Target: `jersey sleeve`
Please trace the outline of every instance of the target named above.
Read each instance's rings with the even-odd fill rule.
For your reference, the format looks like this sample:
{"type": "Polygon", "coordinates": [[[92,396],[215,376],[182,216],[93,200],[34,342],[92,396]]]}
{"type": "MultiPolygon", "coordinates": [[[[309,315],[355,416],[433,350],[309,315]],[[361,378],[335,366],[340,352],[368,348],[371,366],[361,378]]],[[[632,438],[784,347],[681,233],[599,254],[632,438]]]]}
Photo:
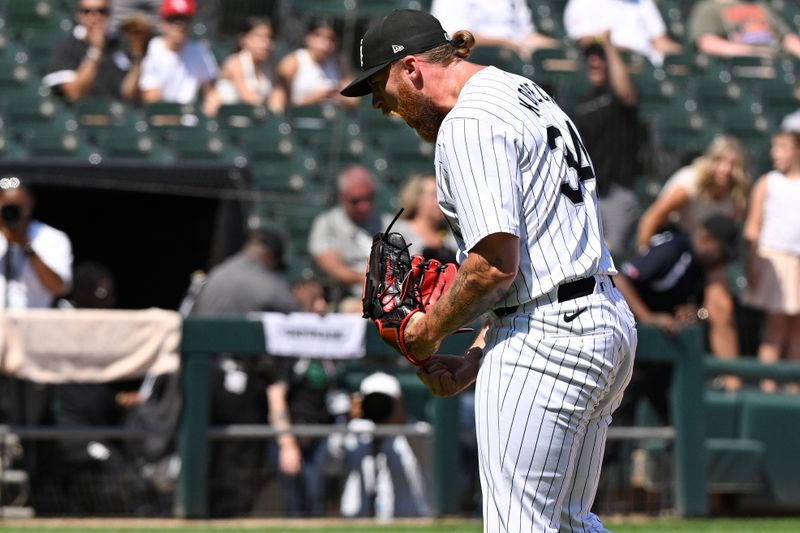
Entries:
{"type": "Polygon", "coordinates": [[[519,237],[522,201],[521,182],[519,167],[518,136],[511,128],[500,124],[468,118],[458,118],[445,121],[438,136],[440,163],[446,167],[445,173],[448,177],[448,190],[458,218],[465,249],[469,250],[483,238],[494,233],[509,233],[519,237]]]}

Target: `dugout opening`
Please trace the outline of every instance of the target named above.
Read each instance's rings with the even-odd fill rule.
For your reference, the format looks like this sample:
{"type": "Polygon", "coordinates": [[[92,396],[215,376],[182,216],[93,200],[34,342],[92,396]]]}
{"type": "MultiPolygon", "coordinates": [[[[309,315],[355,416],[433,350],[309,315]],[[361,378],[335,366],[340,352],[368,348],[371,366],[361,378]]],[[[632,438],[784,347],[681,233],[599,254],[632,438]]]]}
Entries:
{"type": "Polygon", "coordinates": [[[85,261],[94,261],[109,267],[115,276],[117,291],[117,307],[127,309],[160,308],[177,309],[189,285],[192,271],[209,269],[240,247],[244,237],[245,219],[249,209],[241,169],[210,165],[196,166],[89,165],[9,164],[0,165],[0,175],[16,174],[28,184],[36,198],[34,217],[66,233],[72,241],[75,267],[85,261]]]}

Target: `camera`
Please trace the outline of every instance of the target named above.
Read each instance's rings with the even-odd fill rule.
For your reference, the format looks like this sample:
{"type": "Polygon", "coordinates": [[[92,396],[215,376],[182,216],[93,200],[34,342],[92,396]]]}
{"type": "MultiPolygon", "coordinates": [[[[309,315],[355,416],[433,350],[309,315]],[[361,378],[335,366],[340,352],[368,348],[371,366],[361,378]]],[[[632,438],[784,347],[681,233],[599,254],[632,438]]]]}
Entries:
{"type": "Polygon", "coordinates": [[[12,228],[18,225],[21,219],[22,214],[21,207],[15,204],[7,204],[0,207],[0,218],[6,226],[12,228]]]}

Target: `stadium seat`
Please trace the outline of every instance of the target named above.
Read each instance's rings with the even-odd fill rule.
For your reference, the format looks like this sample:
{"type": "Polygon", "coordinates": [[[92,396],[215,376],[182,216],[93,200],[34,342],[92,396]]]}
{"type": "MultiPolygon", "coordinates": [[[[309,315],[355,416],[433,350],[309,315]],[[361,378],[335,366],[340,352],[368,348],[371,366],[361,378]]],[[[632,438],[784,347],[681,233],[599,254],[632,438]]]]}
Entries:
{"type": "Polygon", "coordinates": [[[318,170],[317,160],[299,144],[290,133],[291,129],[280,131],[273,127],[261,127],[244,130],[236,137],[236,144],[242,151],[252,172],[253,186],[259,190],[288,192],[303,190],[309,180],[313,180],[318,170]]]}
{"type": "Polygon", "coordinates": [[[217,122],[224,128],[249,128],[265,122],[271,115],[268,109],[263,106],[255,106],[248,104],[229,104],[220,106],[216,116],[217,122]]]}
{"type": "Polygon", "coordinates": [[[500,46],[484,45],[477,45],[472,51],[470,55],[470,61],[478,64],[494,66],[503,70],[529,77],[533,74],[533,67],[530,62],[522,58],[514,51],[508,48],[500,46]]]}
{"type": "Polygon", "coordinates": [[[144,113],[149,127],[157,130],[168,131],[172,129],[180,129],[186,127],[195,127],[199,126],[208,120],[198,110],[193,104],[182,104],[170,102],[158,102],[143,105],[144,113]]]}
{"type": "Polygon", "coordinates": [[[164,136],[168,140],[168,145],[178,160],[184,160],[216,162],[234,162],[236,154],[226,142],[223,136],[201,127],[174,129],[164,136]]]}
{"type": "Polygon", "coordinates": [[[146,132],[141,133],[134,128],[127,125],[112,125],[99,129],[93,129],[90,137],[103,156],[112,159],[133,159],[157,162],[167,162],[173,159],[158,140],[146,132]]]}
{"type": "Polygon", "coordinates": [[[7,131],[0,129],[0,159],[5,161],[18,160],[23,160],[27,158],[27,153],[23,147],[11,138],[7,131]]]}
{"type": "Polygon", "coordinates": [[[18,32],[25,30],[48,31],[57,32],[71,27],[72,23],[69,15],[63,11],[59,0],[4,0],[2,6],[9,27],[18,32]]]}
{"type": "Polygon", "coordinates": [[[61,126],[69,117],[60,101],[50,97],[42,96],[31,86],[27,86],[25,92],[14,93],[13,97],[7,94],[0,98],[0,112],[6,122],[6,126],[21,131],[30,125],[57,123],[61,126]]]}
{"type": "Polygon", "coordinates": [[[292,11],[296,14],[302,16],[313,16],[318,15],[342,18],[346,16],[355,14],[357,4],[356,0],[293,0],[290,4],[292,11]]]}
{"type": "Polygon", "coordinates": [[[39,76],[43,76],[48,73],[50,62],[50,58],[54,48],[67,32],[56,30],[27,29],[22,32],[21,41],[28,58],[28,62],[32,70],[39,76]]]}
{"type": "Polygon", "coordinates": [[[85,98],[74,103],[72,107],[73,113],[79,125],[86,128],[126,125],[132,128],[136,120],[136,115],[132,107],[124,102],[115,101],[104,98],[85,98]]]}
{"type": "Polygon", "coordinates": [[[92,157],[98,157],[97,153],[91,150],[88,143],[79,130],[70,131],[64,128],[54,127],[49,124],[29,125],[23,137],[24,144],[31,156],[50,158],[68,158],[87,161],[92,157]]]}

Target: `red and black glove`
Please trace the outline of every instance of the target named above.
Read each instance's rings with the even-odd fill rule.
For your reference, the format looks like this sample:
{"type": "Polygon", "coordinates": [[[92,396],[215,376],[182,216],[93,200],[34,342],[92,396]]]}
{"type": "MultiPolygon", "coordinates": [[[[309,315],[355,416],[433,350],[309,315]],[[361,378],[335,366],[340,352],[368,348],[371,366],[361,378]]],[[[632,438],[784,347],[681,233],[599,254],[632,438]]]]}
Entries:
{"type": "Polygon", "coordinates": [[[412,363],[416,365],[420,364],[408,350],[404,341],[404,332],[411,316],[420,311],[424,312],[435,304],[451,283],[457,272],[457,266],[452,263],[443,264],[435,259],[427,260],[418,255],[411,257],[405,240],[400,233],[385,232],[374,235],[362,297],[363,317],[373,320],[383,340],[400,352],[412,363]]]}

